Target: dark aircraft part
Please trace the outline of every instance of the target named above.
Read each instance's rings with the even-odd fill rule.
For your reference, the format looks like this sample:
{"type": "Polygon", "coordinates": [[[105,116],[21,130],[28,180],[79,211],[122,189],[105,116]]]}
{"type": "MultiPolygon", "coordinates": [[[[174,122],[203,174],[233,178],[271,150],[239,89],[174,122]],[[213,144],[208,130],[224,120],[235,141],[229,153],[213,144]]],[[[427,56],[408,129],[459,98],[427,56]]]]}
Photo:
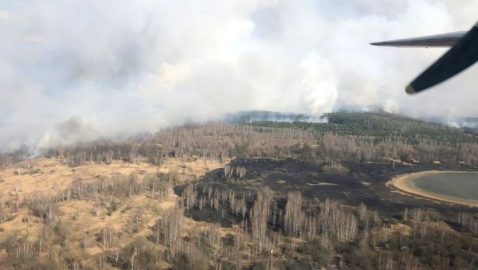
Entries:
{"type": "Polygon", "coordinates": [[[444,81],[452,77],[466,69],[478,61],[478,22],[474,27],[459,40],[454,46],[432,65],[414,80],[411,84],[406,87],[406,92],[412,94],[423,91],[444,81]]]}
{"type": "Polygon", "coordinates": [[[405,39],[394,40],[390,41],[378,42],[371,43],[371,45],[380,46],[408,47],[450,47],[456,44],[467,32],[455,32],[452,33],[436,35],[421,37],[405,39]]]}

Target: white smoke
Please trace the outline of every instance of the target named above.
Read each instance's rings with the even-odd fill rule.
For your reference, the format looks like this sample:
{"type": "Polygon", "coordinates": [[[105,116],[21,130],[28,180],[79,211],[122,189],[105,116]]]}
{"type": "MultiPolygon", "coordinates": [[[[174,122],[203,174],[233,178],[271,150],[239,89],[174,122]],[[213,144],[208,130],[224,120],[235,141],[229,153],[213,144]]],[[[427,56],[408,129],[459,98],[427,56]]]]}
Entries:
{"type": "Polygon", "coordinates": [[[444,50],[376,48],[369,45],[371,41],[465,30],[475,23],[478,2],[470,0],[457,2],[432,0],[354,0],[343,2],[331,0],[305,0],[291,1],[269,0],[196,1],[148,0],[88,0],[80,1],[26,0],[0,2],[0,151],[10,150],[22,145],[66,143],[103,136],[126,136],[188,121],[203,121],[240,110],[261,110],[295,112],[318,115],[338,109],[379,106],[388,111],[399,112],[414,116],[475,116],[478,110],[471,101],[477,100],[475,69],[422,95],[411,97],[405,95],[403,88],[416,75],[438,57],[444,50]],[[73,127],[68,136],[61,135],[64,127],[73,127]],[[59,125],[71,119],[82,125],[59,125]]]}
{"type": "Polygon", "coordinates": [[[98,133],[95,127],[85,120],[81,118],[77,117],[72,117],[66,121],[59,123],[55,127],[51,132],[45,133],[43,137],[40,141],[38,145],[38,149],[33,150],[46,149],[53,146],[58,146],[59,143],[66,145],[79,142],[85,142],[93,140],[98,137],[98,133]]]}

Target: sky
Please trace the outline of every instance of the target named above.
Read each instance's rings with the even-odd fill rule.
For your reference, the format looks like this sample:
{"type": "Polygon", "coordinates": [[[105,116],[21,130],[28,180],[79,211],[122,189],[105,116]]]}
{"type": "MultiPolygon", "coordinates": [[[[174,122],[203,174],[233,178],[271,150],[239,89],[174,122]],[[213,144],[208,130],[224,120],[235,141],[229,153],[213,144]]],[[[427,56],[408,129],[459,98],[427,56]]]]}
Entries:
{"type": "Polygon", "coordinates": [[[372,47],[369,42],[466,30],[477,22],[478,0],[447,1],[429,0],[293,0],[205,0],[201,1],[147,0],[61,0],[2,0],[0,5],[0,151],[10,151],[22,145],[39,148],[90,140],[101,137],[122,138],[143,132],[154,132],[166,127],[193,121],[208,121],[229,113],[247,110],[266,110],[317,115],[339,110],[363,110],[378,108],[415,117],[439,117],[447,119],[478,116],[477,66],[430,91],[414,96],[405,95],[404,88],[408,83],[443,53],[445,49],[405,49],[372,47]]]}

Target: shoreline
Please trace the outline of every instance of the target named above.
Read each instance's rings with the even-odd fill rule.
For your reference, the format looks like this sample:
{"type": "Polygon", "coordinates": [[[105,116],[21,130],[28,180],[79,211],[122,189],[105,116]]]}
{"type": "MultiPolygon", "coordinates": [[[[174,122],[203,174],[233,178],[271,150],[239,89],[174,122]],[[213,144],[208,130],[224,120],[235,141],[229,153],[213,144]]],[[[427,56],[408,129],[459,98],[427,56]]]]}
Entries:
{"type": "Polygon", "coordinates": [[[432,170],[430,171],[425,171],[413,173],[404,174],[400,175],[394,177],[386,183],[386,186],[405,195],[412,196],[433,201],[435,202],[456,205],[472,207],[478,207],[478,200],[474,200],[462,199],[454,197],[448,196],[426,191],[418,188],[413,185],[413,180],[419,177],[436,174],[443,173],[474,173],[476,172],[462,171],[444,171],[432,170]]]}

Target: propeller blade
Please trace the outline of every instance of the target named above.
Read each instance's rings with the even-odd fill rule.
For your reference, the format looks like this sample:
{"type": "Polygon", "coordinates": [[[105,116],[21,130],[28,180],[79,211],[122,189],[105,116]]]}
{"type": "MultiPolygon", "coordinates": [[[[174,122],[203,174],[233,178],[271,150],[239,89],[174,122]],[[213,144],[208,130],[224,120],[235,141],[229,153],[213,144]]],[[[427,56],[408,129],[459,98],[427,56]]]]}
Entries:
{"type": "Polygon", "coordinates": [[[382,46],[405,47],[451,47],[455,45],[467,32],[454,32],[451,33],[412,38],[393,40],[388,41],[376,42],[371,43],[371,45],[378,46],[382,46]]]}
{"type": "Polygon", "coordinates": [[[408,94],[412,94],[420,92],[440,83],[450,78],[466,69],[478,61],[478,23],[446,53],[432,65],[414,80],[411,84],[406,87],[406,91],[408,94]]]}

